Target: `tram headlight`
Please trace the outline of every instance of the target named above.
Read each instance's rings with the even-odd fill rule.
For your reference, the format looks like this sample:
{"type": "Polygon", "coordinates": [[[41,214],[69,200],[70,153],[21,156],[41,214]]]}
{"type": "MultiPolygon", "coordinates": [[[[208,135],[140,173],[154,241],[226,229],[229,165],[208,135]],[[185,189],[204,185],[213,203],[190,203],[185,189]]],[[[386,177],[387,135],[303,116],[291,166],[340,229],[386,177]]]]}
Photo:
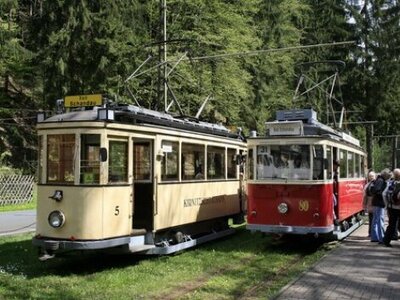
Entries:
{"type": "Polygon", "coordinates": [[[282,203],[279,204],[277,208],[279,212],[279,213],[284,214],[286,214],[288,211],[288,206],[287,204],[282,202],[282,203]]]}
{"type": "Polygon", "coordinates": [[[64,214],[60,211],[56,210],[57,211],[53,211],[49,214],[48,219],[49,225],[53,227],[54,228],[59,228],[63,226],[65,222],[65,218],[64,214]]]}

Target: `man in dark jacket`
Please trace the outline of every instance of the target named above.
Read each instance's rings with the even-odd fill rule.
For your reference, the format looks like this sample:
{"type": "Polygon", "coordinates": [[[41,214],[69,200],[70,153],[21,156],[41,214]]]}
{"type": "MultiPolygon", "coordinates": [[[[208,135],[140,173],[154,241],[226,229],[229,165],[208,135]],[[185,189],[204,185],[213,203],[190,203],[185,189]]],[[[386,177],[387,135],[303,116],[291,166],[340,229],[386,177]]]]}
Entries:
{"type": "Polygon", "coordinates": [[[371,191],[373,195],[372,201],[373,211],[373,216],[371,232],[371,242],[378,242],[383,244],[384,232],[384,211],[385,205],[382,194],[386,187],[387,181],[391,178],[391,173],[389,169],[384,169],[375,181],[373,187],[371,191]]]}

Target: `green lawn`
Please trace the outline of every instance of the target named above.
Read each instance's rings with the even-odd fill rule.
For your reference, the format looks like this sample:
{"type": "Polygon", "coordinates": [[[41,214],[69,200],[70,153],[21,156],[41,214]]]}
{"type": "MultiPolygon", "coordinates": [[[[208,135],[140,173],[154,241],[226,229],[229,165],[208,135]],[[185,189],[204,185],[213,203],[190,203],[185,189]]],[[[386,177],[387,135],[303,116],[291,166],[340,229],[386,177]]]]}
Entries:
{"type": "Polygon", "coordinates": [[[186,251],[178,255],[158,257],[138,257],[131,255],[116,256],[96,254],[92,255],[70,255],[43,262],[38,262],[36,250],[31,246],[31,233],[12,237],[0,238],[0,299],[170,299],[235,299],[239,298],[264,299],[269,298],[288,282],[317,261],[329,250],[327,246],[313,241],[299,242],[298,240],[276,241],[260,234],[252,234],[240,225],[236,234],[223,240],[211,242],[192,250],[186,251]]]}

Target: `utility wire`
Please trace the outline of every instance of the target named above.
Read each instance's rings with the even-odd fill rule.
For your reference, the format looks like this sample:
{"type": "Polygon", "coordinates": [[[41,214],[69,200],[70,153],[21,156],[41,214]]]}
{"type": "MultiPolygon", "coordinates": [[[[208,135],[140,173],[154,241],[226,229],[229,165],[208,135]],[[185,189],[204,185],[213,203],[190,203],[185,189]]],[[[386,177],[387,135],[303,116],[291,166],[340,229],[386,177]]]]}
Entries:
{"type": "MultiPolygon", "coordinates": [[[[258,55],[264,53],[283,51],[288,51],[292,50],[305,49],[321,47],[334,46],[348,45],[352,44],[356,44],[356,41],[346,41],[342,42],[324,43],[317,44],[298,46],[294,46],[279,48],[258,50],[243,52],[227,53],[214,55],[194,57],[187,57],[181,60],[188,60],[195,61],[224,58],[235,56],[251,56],[258,55]]],[[[173,60],[168,62],[174,62],[173,60]]]]}

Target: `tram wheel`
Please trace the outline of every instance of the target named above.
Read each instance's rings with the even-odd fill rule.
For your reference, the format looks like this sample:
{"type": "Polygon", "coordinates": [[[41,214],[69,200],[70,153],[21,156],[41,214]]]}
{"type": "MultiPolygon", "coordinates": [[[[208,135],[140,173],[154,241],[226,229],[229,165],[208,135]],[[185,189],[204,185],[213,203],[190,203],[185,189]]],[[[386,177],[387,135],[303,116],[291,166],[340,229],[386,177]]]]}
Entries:
{"type": "Polygon", "coordinates": [[[347,231],[349,228],[350,227],[349,224],[345,219],[343,222],[342,220],[341,227],[342,231],[347,231]]]}
{"type": "Polygon", "coordinates": [[[174,242],[177,244],[182,243],[184,240],[184,234],[181,232],[179,231],[175,233],[174,236],[174,242]]]}

